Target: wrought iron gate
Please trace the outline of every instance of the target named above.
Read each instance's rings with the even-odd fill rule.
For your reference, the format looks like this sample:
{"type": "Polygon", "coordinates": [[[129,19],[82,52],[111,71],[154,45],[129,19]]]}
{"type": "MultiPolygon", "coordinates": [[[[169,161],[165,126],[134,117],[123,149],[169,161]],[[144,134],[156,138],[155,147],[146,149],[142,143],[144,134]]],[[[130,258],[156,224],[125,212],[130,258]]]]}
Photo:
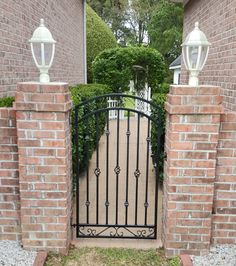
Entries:
{"type": "Polygon", "coordinates": [[[157,129],[155,134],[152,134],[152,128],[160,129],[160,124],[159,113],[160,107],[147,100],[136,96],[121,94],[108,94],[91,98],[83,102],[74,108],[73,117],[74,128],[73,137],[73,153],[74,181],[76,188],[76,220],[73,225],[76,229],[76,233],[77,237],[88,238],[124,238],[147,239],[156,239],[157,235],[158,191],[158,186],[161,131],[157,129]],[[141,101],[149,105],[152,111],[150,115],[144,111],[126,107],[125,99],[131,99],[141,101]],[[109,113],[112,109],[117,111],[117,118],[114,120],[109,120],[109,113]],[[110,108],[106,102],[111,99],[116,99],[119,104],[110,108]],[[120,119],[121,112],[125,112],[125,119],[120,119]],[[157,148],[152,152],[153,140],[157,148]],[[111,142],[111,134],[114,141],[115,138],[115,146],[111,142]],[[142,170],[139,164],[143,165],[142,170]],[[144,133],[147,135],[143,138],[144,133]]]}

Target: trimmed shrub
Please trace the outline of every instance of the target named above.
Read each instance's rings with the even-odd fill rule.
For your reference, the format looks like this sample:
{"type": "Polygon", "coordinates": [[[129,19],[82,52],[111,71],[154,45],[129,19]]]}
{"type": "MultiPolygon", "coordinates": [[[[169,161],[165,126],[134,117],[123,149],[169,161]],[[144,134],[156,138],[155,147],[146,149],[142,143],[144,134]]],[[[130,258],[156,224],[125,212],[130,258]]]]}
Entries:
{"type": "MultiPolygon", "coordinates": [[[[79,120],[78,125],[79,141],[78,139],[79,150],[79,164],[80,170],[85,169],[95,149],[96,145],[96,122],[95,115],[93,115],[88,118],[84,120],[80,120],[86,113],[94,111],[98,109],[105,108],[107,107],[107,99],[101,99],[89,103],[85,105],[78,109],[78,116],[79,120]]],[[[87,85],[79,85],[70,89],[73,103],[76,108],[80,103],[89,99],[93,97],[112,92],[108,86],[99,84],[89,84],[87,85]]],[[[103,133],[106,122],[106,115],[104,111],[103,113],[98,115],[98,127],[99,133],[98,138],[100,138],[103,133]]],[[[75,119],[75,111],[73,108],[72,117],[72,133],[74,136],[76,130],[75,119]]],[[[73,139],[73,162],[74,168],[78,162],[75,161],[76,150],[75,139],[73,139]]]]}
{"type": "Polygon", "coordinates": [[[88,82],[92,82],[92,63],[97,55],[104,50],[109,48],[113,48],[118,46],[115,38],[112,32],[102,19],[99,17],[91,7],[87,5],[87,56],[88,78],[88,82]]]}
{"type": "Polygon", "coordinates": [[[14,103],[15,99],[14,97],[6,97],[4,98],[0,98],[0,107],[12,107],[13,105],[13,101],[14,103]]]}
{"type": "Polygon", "coordinates": [[[152,123],[151,133],[152,153],[154,157],[154,161],[156,161],[157,156],[159,155],[159,159],[157,163],[157,167],[159,168],[159,181],[163,183],[164,174],[163,176],[164,168],[164,154],[165,134],[165,112],[164,105],[166,101],[167,97],[167,94],[163,93],[158,93],[153,96],[152,102],[157,105],[161,108],[157,111],[152,110],[152,116],[154,116],[156,121],[159,121],[159,124],[155,123],[152,123]],[[158,137],[158,132],[160,132],[160,145],[159,150],[158,148],[158,140],[157,135],[158,137]],[[158,153],[158,149],[160,152],[158,153]]]}
{"type": "Polygon", "coordinates": [[[154,92],[159,86],[163,82],[165,74],[165,64],[163,56],[156,50],[151,48],[139,47],[128,47],[124,48],[117,48],[105,50],[105,51],[98,55],[93,63],[93,69],[94,81],[102,84],[106,84],[112,88],[113,92],[123,92],[127,90],[130,82],[130,80],[135,80],[139,87],[139,88],[143,88],[146,81],[148,81],[149,86],[150,86],[154,92]],[[137,75],[137,72],[134,68],[135,65],[140,66],[146,70],[146,72],[140,68],[140,75],[137,75]]]}
{"type": "Polygon", "coordinates": [[[162,83],[159,88],[159,89],[156,93],[164,94],[168,94],[169,93],[170,85],[169,83],[162,83]]]}

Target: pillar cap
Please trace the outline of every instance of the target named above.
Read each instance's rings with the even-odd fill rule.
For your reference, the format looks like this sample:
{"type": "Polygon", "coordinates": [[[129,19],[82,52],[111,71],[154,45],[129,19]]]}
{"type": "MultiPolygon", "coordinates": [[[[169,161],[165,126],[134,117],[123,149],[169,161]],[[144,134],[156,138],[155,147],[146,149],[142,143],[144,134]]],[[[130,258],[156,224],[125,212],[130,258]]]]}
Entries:
{"type": "Polygon", "coordinates": [[[221,114],[225,111],[222,104],[223,98],[220,94],[221,88],[217,86],[199,86],[195,87],[187,85],[179,85],[177,86],[171,86],[170,91],[167,98],[167,102],[165,104],[165,110],[170,114],[184,114],[182,115],[189,114],[221,114]]]}
{"type": "Polygon", "coordinates": [[[72,103],[70,95],[69,87],[67,83],[58,82],[54,82],[46,84],[43,84],[39,82],[21,82],[23,83],[18,83],[18,85],[15,99],[14,108],[18,111],[29,111],[52,112],[66,112],[72,109],[72,103]]]}
{"type": "Polygon", "coordinates": [[[222,88],[218,86],[206,85],[197,86],[195,87],[187,85],[171,85],[169,94],[180,95],[220,95],[221,89],[222,88]]]}

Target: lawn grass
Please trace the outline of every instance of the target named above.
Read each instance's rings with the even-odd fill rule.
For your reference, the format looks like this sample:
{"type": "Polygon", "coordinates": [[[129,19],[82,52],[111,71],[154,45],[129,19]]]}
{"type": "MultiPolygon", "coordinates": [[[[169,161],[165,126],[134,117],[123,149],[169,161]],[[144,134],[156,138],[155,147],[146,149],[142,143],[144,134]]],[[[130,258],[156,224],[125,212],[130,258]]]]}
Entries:
{"type": "Polygon", "coordinates": [[[127,266],[163,266],[179,266],[180,262],[179,258],[166,259],[163,250],[144,250],[124,249],[108,248],[110,249],[96,248],[83,248],[79,249],[71,248],[67,256],[57,255],[50,253],[47,259],[45,266],[122,266],[120,265],[127,266]]]}
{"type": "MultiPolygon", "coordinates": [[[[126,108],[135,109],[135,99],[131,98],[128,98],[128,97],[124,99],[125,103],[124,105],[126,108]]],[[[128,115],[128,111],[125,111],[125,117],[129,116],[128,115]]],[[[130,115],[131,117],[134,116],[134,112],[131,112],[130,115]]],[[[133,94],[129,93],[127,94],[131,95],[133,94]]]]}
{"type": "Polygon", "coordinates": [[[125,101],[125,107],[128,108],[134,109],[135,107],[135,99],[131,98],[126,98],[125,101]]]}

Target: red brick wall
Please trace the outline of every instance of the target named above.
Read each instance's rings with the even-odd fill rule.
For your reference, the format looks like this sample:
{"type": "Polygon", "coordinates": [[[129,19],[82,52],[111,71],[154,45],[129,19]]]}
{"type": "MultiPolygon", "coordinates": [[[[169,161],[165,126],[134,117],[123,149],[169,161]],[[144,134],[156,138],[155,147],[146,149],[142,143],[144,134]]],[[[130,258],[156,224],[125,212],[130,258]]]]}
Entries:
{"type": "Polygon", "coordinates": [[[215,185],[215,191],[214,210],[212,230],[212,242],[215,244],[221,244],[230,243],[236,244],[236,113],[229,112],[221,116],[221,123],[219,140],[217,152],[216,180],[215,185]]]}
{"type": "Polygon", "coordinates": [[[83,0],[39,0],[26,0],[22,1],[10,0],[1,0],[0,9],[0,97],[14,94],[17,82],[26,81],[38,80],[38,71],[35,66],[31,54],[30,47],[27,41],[30,39],[35,28],[39,26],[40,18],[44,18],[46,26],[50,29],[54,38],[57,42],[55,60],[52,68],[50,74],[52,81],[60,81],[62,80],[71,84],[84,83],[84,71],[83,30],[83,0]]]}
{"type": "MultiPolygon", "coordinates": [[[[203,71],[200,75],[200,84],[211,85],[216,85],[223,88],[222,93],[224,97],[224,105],[228,110],[236,111],[236,32],[235,30],[236,26],[236,11],[235,13],[236,4],[235,0],[191,0],[185,5],[184,28],[184,39],[188,33],[193,30],[195,21],[199,21],[201,30],[203,30],[212,45],[210,49],[209,58],[203,71]]],[[[182,70],[182,84],[187,84],[187,79],[186,72],[182,70]]]]}
{"type": "MultiPolygon", "coordinates": [[[[220,91],[219,87],[203,86],[194,88],[187,86],[172,86],[166,105],[167,116],[166,129],[166,146],[167,158],[165,162],[163,233],[163,237],[166,254],[170,256],[183,253],[198,254],[203,254],[209,249],[210,243],[236,243],[236,116],[234,112],[222,113],[220,91]]],[[[22,242],[25,248],[66,252],[69,245],[71,233],[70,221],[71,213],[71,161],[70,110],[72,106],[67,84],[59,84],[42,85],[38,83],[24,83],[19,85],[15,104],[16,112],[12,109],[0,108],[0,240],[5,239],[15,240],[19,238],[22,231],[22,242]],[[19,205],[21,205],[21,225],[19,221],[19,205]],[[18,165],[18,148],[19,150],[19,168],[18,165]],[[21,202],[19,204],[19,189],[21,202]]]]}
{"type": "Polygon", "coordinates": [[[181,254],[204,254],[210,247],[214,187],[216,160],[216,150],[219,136],[220,118],[222,97],[219,96],[220,88],[207,86],[194,88],[187,86],[171,86],[166,105],[167,116],[166,127],[166,138],[165,149],[167,156],[165,163],[164,196],[163,239],[166,255],[171,256],[181,254]]]}
{"type": "Polygon", "coordinates": [[[14,110],[10,108],[0,108],[0,240],[19,240],[20,234],[19,207],[20,209],[19,196],[19,188],[18,165],[18,155],[16,125],[16,115],[14,110]]]}
{"type": "Polygon", "coordinates": [[[23,248],[42,250],[50,250],[65,253],[70,245],[71,217],[72,167],[70,113],[72,106],[68,85],[64,83],[57,84],[43,85],[36,83],[20,83],[17,90],[15,107],[17,111],[17,127],[19,158],[19,176],[20,182],[21,216],[22,240],[23,248]]]}
{"type": "MultiPolygon", "coordinates": [[[[236,81],[236,24],[236,12],[235,14],[236,2],[233,0],[211,0],[207,1],[203,0],[190,0],[185,7],[184,30],[184,38],[193,28],[195,20],[200,22],[200,28],[204,31],[212,45],[210,49],[209,59],[203,71],[200,75],[200,84],[214,84],[222,87],[221,93],[224,98],[224,105],[226,110],[232,111],[221,116],[221,122],[220,135],[217,152],[216,181],[215,186],[214,211],[212,229],[212,241],[214,244],[219,243],[236,243],[236,166],[236,81]]],[[[186,71],[182,67],[182,83],[187,83],[187,78],[186,71]]]]}

